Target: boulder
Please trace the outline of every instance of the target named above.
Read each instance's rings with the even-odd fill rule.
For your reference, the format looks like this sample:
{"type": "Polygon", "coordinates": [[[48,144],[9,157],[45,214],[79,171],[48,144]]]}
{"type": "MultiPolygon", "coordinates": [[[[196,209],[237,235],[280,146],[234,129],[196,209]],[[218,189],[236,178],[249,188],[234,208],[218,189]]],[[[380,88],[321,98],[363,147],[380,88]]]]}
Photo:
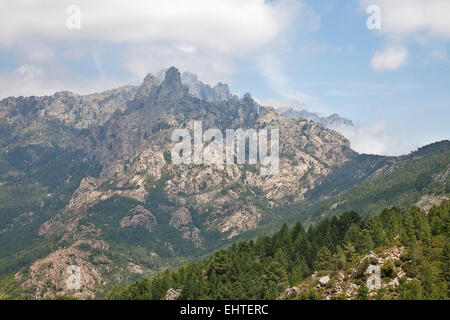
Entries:
{"type": "Polygon", "coordinates": [[[327,284],[329,282],[330,278],[328,275],[326,276],[324,276],[319,279],[319,283],[323,286],[327,284]]]}
{"type": "Polygon", "coordinates": [[[165,300],[178,300],[181,294],[181,290],[176,290],[172,288],[171,288],[166,292],[165,296],[165,300]]]}

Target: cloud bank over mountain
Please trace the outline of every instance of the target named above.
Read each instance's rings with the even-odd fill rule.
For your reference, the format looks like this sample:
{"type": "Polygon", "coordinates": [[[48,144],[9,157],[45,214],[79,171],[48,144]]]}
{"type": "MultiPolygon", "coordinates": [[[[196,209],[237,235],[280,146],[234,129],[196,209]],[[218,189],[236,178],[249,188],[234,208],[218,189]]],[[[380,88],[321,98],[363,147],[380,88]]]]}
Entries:
{"type": "Polygon", "coordinates": [[[176,65],[184,70],[192,70],[208,83],[229,79],[235,68],[235,59],[253,54],[277,39],[280,35],[294,20],[301,7],[301,3],[289,0],[267,2],[263,0],[232,1],[214,0],[192,0],[187,7],[183,0],[162,1],[136,0],[131,2],[98,0],[94,1],[81,0],[76,3],[80,10],[81,28],[73,30],[67,28],[66,21],[70,15],[65,10],[74,3],[67,1],[48,1],[44,3],[18,0],[18,1],[0,1],[0,49],[15,57],[15,67],[0,71],[0,97],[22,94],[40,94],[63,87],[76,89],[80,91],[108,89],[114,82],[125,84],[129,79],[117,78],[104,72],[109,68],[101,66],[110,63],[111,55],[117,58],[118,66],[112,66],[136,80],[143,78],[149,72],[155,72],[168,65],[176,65]],[[95,82],[80,85],[80,77],[74,77],[68,63],[79,64],[82,59],[92,59],[94,78],[99,84],[92,86],[95,82]]]}
{"type": "Polygon", "coordinates": [[[338,131],[350,140],[351,146],[357,153],[384,155],[391,156],[397,156],[406,154],[411,150],[417,149],[418,145],[405,144],[397,137],[389,131],[389,125],[386,121],[379,119],[367,124],[354,124],[352,120],[342,117],[335,113],[327,116],[321,115],[312,111],[308,111],[310,108],[305,104],[295,103],[295,101],[279,101],[273,100],[269,104],[277,107],[277,111],[293,118],[304,118],[315,122],[322,123],[326,128],[338,131]]]}

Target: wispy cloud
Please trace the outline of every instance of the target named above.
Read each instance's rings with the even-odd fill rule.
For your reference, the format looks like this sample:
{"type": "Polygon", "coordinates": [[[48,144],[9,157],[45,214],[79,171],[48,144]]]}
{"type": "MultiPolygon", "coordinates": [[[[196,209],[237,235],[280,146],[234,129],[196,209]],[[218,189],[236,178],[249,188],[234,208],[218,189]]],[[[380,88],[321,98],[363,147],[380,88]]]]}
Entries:
{"type": "Polygon", "coordinates": [[[380,52],[377,51],[371,61],[370,64],[373,69],[378,72],[390,71],[394,71],[403,66],[406,65],[409,55],[407,49],[404,47],[392,47],[386,48],[380,52]]]}
{"type": "Polygon", "coordinates": [[[275,100],[279,102],[284,101],[288,102],[296,101],[300,104],[313,105],[315,109],[321,112],[321,106],[320,101],[313,96],[304,91],[296,89],[293,85],[293,82],[289,79],[284,70],[284,66],[279,56],[270,54],[267,54],[260,57],[258,65],[266,81],[274,92],[282,98],[275,100]]]}
{"type": "MultiPolygon", "coordinates": [[[[384,37],[387,44],[381,52],[377,51],[369,64],[376,71],[391,71],[396,70],[407,63],[408,53],[407,44],[414,43],[419,45],[426,45],[436,39],[440,41],[446,42],[450,41],[450,21],[449,17],[450,7],[450,1],[446,0],[429,0],[425,1],[421,0],[359,0],[361,10],[365,12],[365,9],[370,5],[375,5],[381,8],[381,27],[376,33],[384,37]]],[[[432,56],[433,58],[440,59],[447,53],[432,56]]]]}
{"type": "Polygon", "coordinates": [[[103,91],[120,86],[124,84],[116,79],[105,75],[101,75],[95,78],[85,77],[81,75],[74,75],[68,72],[64,75],[60,76],[53,74],[49,74],[46,69],[38,65],[28,64],[23,64],[14,69],[10,72],[6,74],[0,74],[0,98],[11,96],[51,95],[58,91],[64,91],[69,89],[75,92],[84,94],[103,91]]]}
{"type": "MultiPolygon", "coordinates": [[[[65,9],[74,2],[66,0],[50,0],[43,3],[24,0],[1,1],[0,20],[0,50],[16,57],[19,65],[33,65],[45,70],[40,79],[48,84],[61,76],[61,65],[70,63],[64,50],[77,51],[80,47],[88,49],[82,55],[82,59],[87,60],[97,69],[99,77],[107,77],[107,70],[102,62],[103,53],[109,45],[120,46],[123,53],[116,61],[122,70],[132,76],[136,82],[149,72],[153,72],[172,65],[197,73],[207,82],[211,82],[229,79],[234,69],[235,60],[242,57],[251,56],[278,39],[283,32],[292,24],[301,8],[301,2],[292,0],[267,1],[263,0],[191,0],[188,4],[183,0],[134,0],[130,2],[115,0],[80,0],[75,3],[81,10],[81,30],[70,30],[65,26],[68,15],[65,9]]],[[[12,90],[12,84],[23,85],[19,77],[6,87],[0,88],[0,96],[10,95],[18,90],[12,90]]],[[[35,94],[41,94],[48,91],[41,91],[42,84],[37,83],[28,87],[35,94]]],[[[12,77],[13,68],[6,68],[0,76],[4,78],[12,77]]],[[[73,90],[78,84],[69,81],[67,89],[73,90]]]]}
{"type": "Polygon", "coordinates": [[[424,36],[429,37],[438,37],[446,40],[450,40],[450,19],[448,18],[450,10],[450,2],[447,0],[394,0],[359,0],[361,7],[364,11],[370,5],[378,5],[381,9],[381,26],[380,33],[393,38],[403,38],[420,33],[424,36]]]}

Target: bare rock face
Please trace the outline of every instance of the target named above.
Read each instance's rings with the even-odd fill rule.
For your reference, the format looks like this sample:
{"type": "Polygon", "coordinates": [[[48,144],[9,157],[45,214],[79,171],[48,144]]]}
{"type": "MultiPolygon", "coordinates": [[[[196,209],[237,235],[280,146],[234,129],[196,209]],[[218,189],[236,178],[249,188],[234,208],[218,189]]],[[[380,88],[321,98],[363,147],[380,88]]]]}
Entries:
{"type": "Polygon", "coordinates": [[[159,80],[154,76],[152,74],[148,74],[144,79],[143,82],[136,92],[135,99],[140,100],[138,99],[143,99],[150,94],[151,90],[156,87],[160,84],[159,80]]]}
{"type": "Polygon", "coordinates": [[[128,269],[131,273],[138,274],[142,274],[143,272],[142,268],[140,268],[142,267],[133,263],[129,263],[128,268],[128,269]]]}
{"type": "MultiPolygon", "coordinates": [[[[37,261],[30,266],[26,279],[21,286],[32,289],[32,298],[37,299],[59,295],[69,295],[80,299],[95,298],[94,287],[100,284],[102,280],[101,271],[88,262],[89,253],[72,246],[64,249],[59,249],[43,259],[37,261]],[[75,268],[79,268],[75,276],[79,277],[79,286],[72,286],[68,284],[75,268]]],[[[19,272],[15,277],[18,281],[23,275],[19,272]]],[[[110,262],[105,256],[103,262],[110,262]]]]}
{"type": "Polygon", "coordinates": [[[184,86],[181,81],[181,76],[179,72],[176,68],[172,67],[167,70],[164,80],[159,88],[158,99],[157,103],[167,104],[168,103],[174,102],[184,97],[188,92],[188,88],[184,86]]]}
{"type": "MultiPolygon", "coordinates": [[[[226,105],[209,104],[192,98],[181,81],[179,72],[174,68],[169,68],[162,83],[149,74],[137,91],[143,93],[140,99],[137,94],[132,104],[133,108],[119,117],[115,117],[108,122],[103,130],[93,135],[99,140],[94,152],[104,166],[100,178],[85,177],[69,203],[67,210],[82,212],[99,201],[104,201],[116,195],[138,200],[144,208],[153,201],[145,187],[147,179],[158,181],[164,173],[171,178],[163,182],[162,190],[171,202],[169,206],[171,213],[169,226],[181,231],[183,238],[192,240],[195,246],[202,247],[202,229],[219,229],[229,239],[256,228],[261,218],[261,210],[253,200],[265,201],[272,207],[303,200],[306,193],[320,183],[335,167],[339,167],[354,156],[347,139],[336,132],[325,129],[322,125],[303,119],[293,119],[277,113],[271,107],[261,107],[258,114],[256,104],[248,94],[240,100],[221,101],[226,105]],[[261,177],[258,165],[252,170],[244,169],[242,165],[232,164],[195,166],[191,165],[173,165],[165,156],[175,144],[169,140],[171,129],[185,127],[191,131],[195,117],[201,119],[205,128],[216,127],[223,130],[230,127],[263,129],[278,129],[280,133],[280,169],[277,175],[261,177]],[[192,217],[187,208],[191,208],[207,218],[203,226],[192,226],[192,217]],[[239,194],[248,195],[242,198],[239,194]]],[[[139,224],[149,225],[154,220],[144,215],[123,217],[121,227],[139,224]]],[[[41,227],[51,230],[55,223],[41,227]]]]}
{"type": "Polygon", "coordinates": [[[340,128],[354,128],[354,124],[351,120],[341,117],[337,114],[333,114],[327,117],[321,117],[314,113],[309,112],[305,109],[301,110],[295,110],[291,108],[281,108],[276,111],[282,113],[289,117],[294,118],[302,118],[313,121],[318,123],[322,123],[326,128],[338,130],[340,128]]]}
{"type": "Polygon", "coordinates": [[[176,290],[172,288],[171,288],[166,292],[165,296],[165,300],[178,300],[181,294],[181,290],[176,290]]]}
{"type": "Polygon", "coordinates": [[[418,201],[416,205],[421,209],[427,212],[432,208],[435,206],[439,206],[442,202],[447,200],[450,199],[446,196],[429,195],[425,195],[418,201]]]}
{"type": "Polygon", "coordinates": [[[215,103],[219,103],[227,100],[232,98],[232,95],[227,85],[219,82],[218,84],[212,87],[199,81],[196,75],[189,72],[183,72],[181,78],[183,84],[189,88],[189,94],[201,100],[215,103]]]}
{"type": "Polygon", "coordinates": [[[405,248],[400,246],[394,246],[379,253],[369,252],[348,270],[344,270],[337,272],[329,272],[325,275],[318,277],[316,273],[304,280],[298,285],[287,289],[280,297],[281,299],[294,298],[300,295],[308,292],[312,289],[316,291],[320,299],[329,300],[338,297],[344,297],[347,299],[356,299],[359,286],[363,283],[368,287],[370,296],[375,296],[380,289],[385,289],[386,292],[393,292],[399,286],[401,278],[405,278],[406,281],[410,281],[402,267],[401,256],[405,252],[405,248]],[[388,265],[392,268],[392,275],[389,277],[382,277],[379,270],[388,265]],[[361,274],[361,266],[365,266],[364,267],[361,274]]]}
{"type": "Polygon", "coordinates": [[[130,211],[131,215],[123,218],[120,223],[120,227],[123,228],[128,227],[132,227],[137,228],[135,227],[141,226],[145,228],[151,232],[152,227],[157,224],[156,218],[150,211],[139,205],[130,211]]]}
{"type": "Polygon", "coordinates": [[[221,232],[226,232],[230,231],[227,237],[229,239],[242,233],[242,232],[254,229],[257,225],[258,222],[261,218],[261,213],[253,206],[246,206],[243,208],[241,208],[236,211],[229,217],[225,221],[222,226],[221,232]]]}
{"type": "Polygon", "coordinates": [[[182,228],[181,227],[189,224],[192,223],[192,217],[188,209],[186,208],[180,208],[173,213],[170,220],[170,226],[172,226],[178,229],[182,228]]]}
{"type": "Polygon", "coordinates": [[[320,277],[319,280],[320,285],[324,286],[330,281],[330,277],[328,275],[326,276],[320,277]]]}
{"type": "Polygon", "coordinates": [[[116,111],[124,111],[127,107],[127,103],[133,99],[136,93],[136,87],[132,86],[125,86],[119,88],[101,93],[96,93],[83,96],[67,91],[58,92],[51,96],[19,98],[9,98],[0,102],[0,113],[14,121],[21,121],[23,117],[31,116],[53,120],[57,120],[74,127],[78,129],[86,129],[93,125],[102,125],[108,121],[116,111]],[[16,114],[18,104],[26,104],[30,106],[28,114],[16,114]]]}
{"type": "Polygon", "coordinates": [[[182,232],[182,239],[190,239],[193,243],[196,248],[202,248],[204,243],[204,239],[201,235],[201,231],[196,227],[192,226],[192,216],[187,208],[181,208],[172,213],[169,225],[182,232]]]}

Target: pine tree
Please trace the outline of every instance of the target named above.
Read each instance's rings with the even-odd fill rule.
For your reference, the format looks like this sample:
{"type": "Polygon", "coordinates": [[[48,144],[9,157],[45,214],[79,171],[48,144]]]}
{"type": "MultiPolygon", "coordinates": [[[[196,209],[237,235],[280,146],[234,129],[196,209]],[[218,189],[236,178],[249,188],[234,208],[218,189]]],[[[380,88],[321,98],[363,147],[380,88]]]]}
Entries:
{"type": "Polygon", "coordinates": [[[399,292],[398,299],[401,300],[418,300],[422,299],[422,288],[420,282],[414,279],[410,281],[402,281],[398,289],[398,294],[399,292]]]}
{"type": "Polygon", "coordinates": [[[323,246],[324,247],[321,247],[317,255],[317,267],[318,269],[325,270],[329,268],[331,261],[332,256],[329,249],[327,247],[323,246]]]}
{"type": "Polygon", "coordinates": [[[336,269],[340,270],[343,269],[347,261],[346,255],[344,249],[343,250],[341,246],[338,246],[337,250],[334,256],[333,257],[334,262],[335,260],[335,265],[336,269]]]}
{"type": "Polygon", "coordinates": [[[365,283],[364,283],[360,285],[357,292],[357,299],[360,300],[367,300],[369,297],[369,291],[365,283]]]}

